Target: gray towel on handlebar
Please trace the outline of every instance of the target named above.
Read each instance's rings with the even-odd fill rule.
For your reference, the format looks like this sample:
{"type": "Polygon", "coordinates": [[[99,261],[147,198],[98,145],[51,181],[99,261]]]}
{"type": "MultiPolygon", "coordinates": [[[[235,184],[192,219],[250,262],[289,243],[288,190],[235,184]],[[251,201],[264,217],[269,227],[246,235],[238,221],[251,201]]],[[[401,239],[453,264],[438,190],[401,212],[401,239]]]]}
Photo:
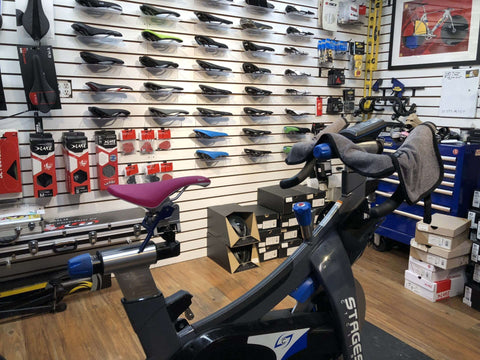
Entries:
{"type": "Polygon", "coordinates": [[[314,136],[313,141],[301,142],[294,144],[285,161],[289,165],[294,165],[302,163],[312,158],[313,149],[322,135],[328,133],[336,133],[340,131],[348,126],[348,122],[340,117],[337,120],[330,124],[321,131],[316,135],[314,136]]]}
{"type": "Polygon", "coordinates": [[[420,125],[414,129],[394,154],[371,154],[341,135],[337,134],[324,134],[319,141],[330,144],[334,153],[349,167],[355,171],[367,177],[380,178],[391,175],[396,171],[407,203],[411,205],[430,194],[441,183],[443,176],[443,165],[435,137],[435,125],[427,122],[420,125]]]}

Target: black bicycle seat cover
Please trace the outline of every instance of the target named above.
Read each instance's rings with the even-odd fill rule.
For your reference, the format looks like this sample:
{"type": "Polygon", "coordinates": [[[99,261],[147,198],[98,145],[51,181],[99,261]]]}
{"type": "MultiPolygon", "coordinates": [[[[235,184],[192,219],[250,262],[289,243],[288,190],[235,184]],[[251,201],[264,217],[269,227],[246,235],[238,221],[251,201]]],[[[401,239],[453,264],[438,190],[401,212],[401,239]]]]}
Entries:
{"type": "Polygon", "coordinates": [[[170,68],[178,68],[179,64],[171,61],[154,59],[148,56],[142,56],[138,58],[140,62],[143,66],[151,68],[159,68],[163,69],[170,68]]]}
{"type": "Polygon", "coordinates": [[[269,30],[273,29],[273,27],[269,25],[254,21],[250,19],[246,18],[241,18],[240,21],[240,25],[242,29],[250,29],[265,30],[269,30]]]}
{"type": "Polygon", "coordinates": [[[101,35],[117,37],[121,37],[123,36],[121,32],[111,30],[93,27],[82,23],[75,23],[71,25],[74,31],[83,36],[94,36],[101,35]]]}
{"type": "Polygon", "coordinates": [[[148,107],[149,111],[155,116],[161,117],[165,117],[183,115],[188,115],[189,113],[188,111],[180,109],[163,109],[152,107],[148,107]]]}
{"type": "Polygon", "coordinates": [[[217,48],[228,49],[228,47],[226,44],[220,43],[216,41],[209,37],[201,35],[197,35],[195,36],[195,40],[200,46],[209,47],[213,47],[217,48]]]}
{"type": "Polygon", "coordinates": [[[116,64],[120,65],[125,64],[123,60],[112,57],[108,57],[85,51],[83,51],[79,53],[81,57],[86,63],[90,64],[107,65],[112,65],[116,64]]]}
{"type": "Polygon", "coordinates": [[[229,90],[222,89],[209,86],[201,84],[199,84],[199,86],[203,94],[214,95],[229,95],[233,93],[229,90]]]}
{"type": "Polygon", "coordinates": [[[194,13],[201,22],[210,23],[217,23],[222,24],[229,25],[233,24],[233,22],[229,20],[218,17],[215,16],[204,12],[202,12],[196,11],[198,12],[194,12],[194,13]]]}
{"type": "Polygon", "coordinates": [[[26,31],[34,40],[39,41],[48,33],[50,26],[48,19],[45,14],[42,4],[42,0],[28,0],[27,6],[25,11],[22,17],[22,24],[26,31]]]}
{"type": "Polygon", "coordinates": [[[265,51],[274,52],[275,50],[273,48],[266,46],[259,45],[250,41],[244,40],[242,43],[245,50],[246,51],[265,51]]]}
{"type": "Polygon", "coordinates": [[[266,68],[260,68],[254,64],[252,63],[247,62],[242,64],[242,67],[245,73],[258,74],[270,74],[271,72],[272,71],[266,68]]]}
{"type": "Polygon", "coordinates": [[[240,216],[236,214],[231,214],[227,216],[227,218],[230,224],[236,233],[239,237],[244,237],[248,235],[249,234],[249,230],[247,225],[244,219],[240,216]]]}
{"type": "Polygon", "coordinates": [[[101,84],[93,82],[87,82],[85,83],[92,91],[99,92],[105,92],[109,90],[121,91],[124,90],[133,90],[132,87],[124,85],[111,85],[101,84]]]}
{"type": "Polygon", "coordinates": [[[57,101],[57,94],[47,81],[45,74],[42,67],[40,57],[37,55],[33,55],[32,59],[33,63],[33,71],[34,81],[29,93],[29,99],[34,108],[43,113],[47,113],[57,101]]]}
{"type": "Polygon", "coordinates": [[[272,94],[272,91],[267,90],[258,88],[253,86],[246,86],[245,88],[245,92],[250,95],[254,95],[261,96],[259,95],[267,96],[272,94]]]}
{"type": "Polygon", "coordinates": [[[127,117],[130,115],[130,111],[123,109],[119,109],[101,108],[93,106],[87,108],[94,116],[96,116],[100,118],[116,118],[120,116],[124,116],[127,117]]]}
{"type": "Polygon", "coordinates": [[[76,0],[76,2],[80,5],[85,7],[98,8],[115,10],[116,11],[121,12],[123,11],[122,7],[118,4],[110,2],[98,0],[76,0]]]}
{"type": "Polygon", "coordinates": [[[143,4],[144,5],[140,5],[140,9],[144,15],[153,16],[164,15],[169,16],[180,17],[180,14],[176,12],[169,10],[154,7],[154,6],[143,4]]]}
{"type": "Polygon", "coordinates": [[[202,60],[196,60],[196,61],[203,69],[208,71],[215,70],[220,71],[231,72],[232,70],[230,68],[218,65],[202,60]]]}

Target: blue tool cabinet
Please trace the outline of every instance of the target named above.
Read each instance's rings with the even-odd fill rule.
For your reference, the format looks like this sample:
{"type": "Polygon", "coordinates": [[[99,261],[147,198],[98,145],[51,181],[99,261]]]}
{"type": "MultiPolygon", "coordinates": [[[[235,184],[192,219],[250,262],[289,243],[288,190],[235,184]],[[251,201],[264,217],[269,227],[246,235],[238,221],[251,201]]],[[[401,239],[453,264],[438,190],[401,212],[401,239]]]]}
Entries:
{"type": "MultiPolygon", "coordinates": [[[[459,217],[466,217],[471,204],[474,189],[480,188],[480,145],[471,145],[458,142],[454,144],[440,144],[439,148],[444,166],[444,178],[441,184],[432,195],[432,213],[438,212],[459,217]]],[[[415,234],[415,227],[417,222],[423,219],[423,202],[416,205],[410,206],[404,203],[392,214],[388,215],[386,219],[376,231],[376,234],[408,245],[415,234]]],[[[382,203],[387,197],[391,196],[398,185],[398,178],[396,174],[381,180],[376,193],[376,204],[382,203]]],[[[384,152],[394,152],[398,147],[388,136],[382,137],[385,142],[384,152]]]]}

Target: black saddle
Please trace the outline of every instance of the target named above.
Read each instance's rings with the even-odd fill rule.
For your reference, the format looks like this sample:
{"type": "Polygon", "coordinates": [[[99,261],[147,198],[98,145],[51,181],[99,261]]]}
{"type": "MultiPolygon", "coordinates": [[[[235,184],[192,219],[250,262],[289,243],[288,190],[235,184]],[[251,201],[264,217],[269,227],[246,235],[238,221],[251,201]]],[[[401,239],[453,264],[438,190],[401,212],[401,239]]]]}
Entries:
{"type": "Polygon", "coordinates": [[[250,19],[246,18],[241,18],[240,21],[240,25],[242,29],[250,29],[265,30],[269,30],[273,29],[273,27],[269,25],[254,21],[250,19]]]}
{"type": "Polygon", "coordinates": [[[99,92],[105,92],[109,90],[117,91],[128,90],[133,90],[130,86],[122,85],[111,85],[101,84],[93,82],[87,82],[85,83],[92,91],[99,92]]]}
{"type": "Polygon", "coordinates": [[[99,118],[106,118],[110,119],[112,118],[116,118],[120,116],[128,117],[130,115],[130,111],[123,109],[113,109],[101,108],[93,106],[89,107],[88,108],[88,109],[92,115],[93,115],[99,118]]]}
{"type": "Polygon", "coordinates": [[[125,64],[123,60],[112,57],[108,57],[85,51],[80,52],[81,57],[86,63],[90,64],[109,65],[120,64],[118,65],[125,64]]]}
{"type": "Polygon", "coordinates": [[[75,30],[73,31],[75,31],[81,35],[86,36],[96,36],[100,35],[117,37],[121,37],[123,36],[121,32],[111,30],[93,27],[82,23],[75,23],[70,26],[75,30]]]}
{"type": "Polygon", "coordinates": [[[246,135],[251,136],[262,136],[266,135],[271,134],[271,131],[267,130],[261,130],[249,128],[243,128],[242,130],[246,135]]]}
{"type": "Polygon", "coordinates": [[[256,65],[252,63],[247,62],[242,64],[243,71],[246,73],[257,74],[270,74],[271,72],[272,71],[266,68],[260,68],[256,66],[256,65]]]}
{"type": "Polygon", "coordinates": [[[306,90],[299,90],[291,88],[288,88],[285,90],[287,94],[292,95],[301,95],[303,96],[309,94],[310,92],[306,90]]]}
{"type": "Polygon", "coordinates": [[[272,91],[262,89],[252,86],[246,86],[245,88],[245,92],[250,95],[257,96],[268,96],[272,94],[272,91]]]}
{"type": "Polygon", "coordinates": [[[270,3],[269,3],[265,0],[246,0],[246,3],[249,5],[261,7],[265,8],[269,8],[273,9],[274,7],[274,5],[270,3]]]}
{"type": "Polygon", "coordinates": [[[293,6],[291,5],[287,5],[285,9],[286,13],[292,14],[305,16],[306,15],[310,16],[311,15],[315,15],[315,13],[308,10],[299,10],[293,6]]]}
{"type": "Polygon", "coordinates": [[[224,49],[228,49],[228,47],[226,44],[220,43],[216,41],[209,37],[200,35],[196,35],[195,37],[195,41],[201,46],[208,47],[220,48],[224,49]]]}
{"type": "Polygon", "coordinates": [[[307,112],[299,113],[292,109],[286,108],[285,107],[285,111],[288,115],[296,117],[309,115],[311,114],[307,112]]]}
{"type": "Polygon", "coordinates": [[[287,34],[299,36],[305,37],[306,36],[311,36],[315,35],[311,32],[301,31],[295,27],[289,26],[286,31],[287,34]]]}
{"type": "Polygon", "coordinates": [[[294,47],[285,47],[284,51],[288,54],[299,55],[308,55],[308,53],[303,51],[301,51],[297,49],[294,47]]]}
{"type": "Polygon", "coordinates": [[[118,4],[110,2],[105,1],[93,0],[76,0],[77,3],[85,7],[98,8],[108,9],[113,10],[120,12],[124,11],[123,10],[122,7],[118,4]]]}
{"type": "Polygon", "coordinates": [[[248,155],[256,157],[261,156],[263,156],[272,153],[272,151],[266,150],[258,150],[254,149],[244,148],[244,152],[248,155]]]}
{"type": "Polygon", "coordinates": [[[189,113],[188,111],[180,109],[161,109],[153,107],[148,108],[152,115],[159,117],[167,117],[171,116],[171,117],[175,116],[184,115],[188,115],[189,113]]]}
{"type": "Polygon", "coordinates": [[[162,85],[151,82],[144,82],[144,87],[148,90],[156,92],[176,91],[180,91],[185,90],[181,87],[169,85],[162,85]]]}
{"type": "Polygon", "coordinates": [[[306,73],[303,72],[299,73],[295,71],[290,69],[286,69],[284,73],[287,76],[298,76],[296,77],[305,76],[311,76],[310,74],[306,73]]]}
{"type": "Polygon", "coordinates": [[[245,50],[246,51],[261,51],[265,52],[267,51],[272,52],[276,51],[273,48],[266,46],[259,45],[250,41],[243,41],[242,43],[245,50]]]}
{"type": "Polygon", "coordinates": [[[220,71],[231,72],[232,70],[230,68],[214,64],[206,61],[200,60],[196,60],[196,61],[204,70],[209,71],[213,70],[220,71]]]}
{"type": "Polygon", "coordinates": [[[151,5],[144,4],[140,6],[140,9],[144,15],[153,16],[164,15],[169,16],[180,17],[180,14],[176,12],[151,6],[151,5]]]}
{"type": "Polygon", "coordinates": [[[258,117],[272,115],[273,113],[273,111],[259,109],[251,107],[244,107],[243,109],[246,114],[253,117],[258,117]]]}
{"type": "Polygon", "coordinates": [[[233,24],[233,22],[229,20],[218,17],[215,16],[204,12],[202,12],[196,11],[198,12],[194,12],[194,13],[201,22],[209,23],[214,24],[224,24],[229,25],[233,24]]]}
{"type": "Polygon", "coordinates": [[[47,80],[44,72],[42,66],[40,58],[38,55],[33,55],[32,59],[33,63],[33,70],[34,81],[29,93],[29,98],[31,103],[35,109],[43,113],[48,113],[55,104],[57,100],[57,93],[50,85],[47,80]]]}
{"type": "Polygon", "coordinates": [[[42,0],[28,0],[27,6],[24,13],[21,16],[21,21],[26,31],[34,40],[39,41],[48,33],[50,26],[48,19],[45,14],[42,4],[42,0]]]}
{"type": "Polygon", "coordinates": [[[143,66],[151,68],[159,68],[163,69],[170,68],[178,68],[179,64],[176,63],[171,61],[161,60],[154,59],[148,56],[142,56],[138,58],[140,62],[143,66]]]}
{"type": "Polygon", "coordinates": [[[216,110],[209,109],[201,107],[197,107],[197,109],[200,113],[202,116],[209,117],[215,117],[232,116],[233,114],[229,112],[216,110]]]}
{"type": "Polygon", "coordinates": [[[229,90],[222,89],[209,86],[200,84],[199,86],[203,94],[212,95],[229,95],[233,93],[229,90]]]}

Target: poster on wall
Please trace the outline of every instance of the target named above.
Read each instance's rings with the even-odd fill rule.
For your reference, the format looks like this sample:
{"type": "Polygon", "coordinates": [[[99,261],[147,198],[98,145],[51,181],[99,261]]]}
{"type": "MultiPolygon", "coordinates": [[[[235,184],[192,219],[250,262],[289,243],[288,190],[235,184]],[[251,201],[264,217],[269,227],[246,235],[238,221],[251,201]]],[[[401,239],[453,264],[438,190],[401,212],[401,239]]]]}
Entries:
{"type": "Polygon", "coordinates": [[[480,28],[480,1],[476,0],[394,0],[393,5],[389,55],[389,69],[400,69],[451,66],[468,65],[478,63],[480,56],[479,38],[480,28]]]}

